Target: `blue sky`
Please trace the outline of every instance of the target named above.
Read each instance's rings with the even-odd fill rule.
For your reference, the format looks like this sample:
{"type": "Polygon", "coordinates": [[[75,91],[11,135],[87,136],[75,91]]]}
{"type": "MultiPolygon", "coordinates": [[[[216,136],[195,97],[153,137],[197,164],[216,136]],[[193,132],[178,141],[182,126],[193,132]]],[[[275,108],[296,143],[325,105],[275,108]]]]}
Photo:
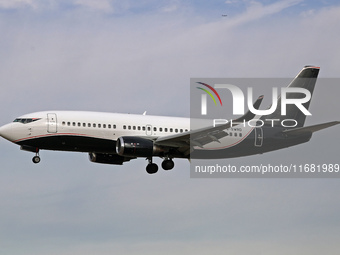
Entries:
{"type": "MultiPolygon", "coordinates": [[[[340,7],[337,1],[144,1],[75,0],[70,1],[0,0],[0,87],[0,126],[26,113],[43,110],[87,110],[113,112],[177,116],[189,116],[189,81],[193,77],[294,77],[304,65],[317,65],[321,67],[320,78],[339,77],[340,55],[338,48],[340,7]]],[[[172,254],[176,253],[199,254],[338,254],[339,220],[339,180],[332,179],[189,179],[189,162],[177,159],[174,170],[150,176],[145,173],[146,161],[142,158],[121,166],[98,165],[88,162],[87,154],[41,151],[42,163],[33,166],[31,153],[20,151],[18,147],[1,138],[0,145],[2,165],[0,169],[0,253],[17,255],[26,254],[172,254]]],[[[310,143],[276,152],[228,161],[232,164],[257,164],[263,162],[275,164],[291,162],[310,163],[316,162],[338,163],[338,149],[337,126],[314,135],[310,143]]],[[[340,92],[338,86],[316,87],[311,109],[314,115],[307,120],[308,125],[339,119],[337,96],[340,92]]]]}

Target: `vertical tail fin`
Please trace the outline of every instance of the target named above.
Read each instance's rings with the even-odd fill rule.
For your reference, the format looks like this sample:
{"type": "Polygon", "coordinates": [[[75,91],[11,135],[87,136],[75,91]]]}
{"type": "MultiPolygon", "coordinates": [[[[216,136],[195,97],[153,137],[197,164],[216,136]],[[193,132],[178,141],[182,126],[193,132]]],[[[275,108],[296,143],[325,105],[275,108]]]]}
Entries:
{"type": "MultiPolygon", "coordinates": [[[[309,66],[305,66],[300,72],[293,80],[288,86],[289,87],[302,88],[306,89],[310,92],[312,97],[320,67],[309,66]]],[[[297,127],[303,127],[306,117],[306,115],[295,105],[289,103],[286,107],[286,115],[281,115],[281,95],[277,102],[277,107],[275,111],[271,114],[263,117],[260,119],[276,119],[281,121],[285,119],[293,119],[297,121],[297,127]]],[[[303,98],[304,95],[300,93],[287,93],[287,99],[294,99],[303,98]]],[[[310,100],[302,105],[308,110],[311,100],[310,100]]],[[[275,122],[279,125],[279,122],[275,122]]]]}

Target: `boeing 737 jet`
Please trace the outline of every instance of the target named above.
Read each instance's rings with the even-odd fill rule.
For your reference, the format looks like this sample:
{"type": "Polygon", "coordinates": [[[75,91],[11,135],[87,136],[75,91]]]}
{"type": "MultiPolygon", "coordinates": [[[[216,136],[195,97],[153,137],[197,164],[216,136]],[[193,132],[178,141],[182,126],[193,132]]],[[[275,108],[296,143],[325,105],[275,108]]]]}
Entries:
{"type": "MultiPolygon", "coordinates": [[[[33,163],[40,163],[39,150],[71,151],[84,152],[89,154],[90,162],[119,165],[139,157],[146,158],[149,162],[146,169],[149,174],[158,172],[158,165],[152,162],[155,156],[163,158],[162,169],[169,170],[174,167],[173,158],[196,158],[205,159],[238,157],[263,153],[288,147],[307,142],[311,139],[313,133],[320,130],[340,123],[340,121],[335,121],[304,127],[306,115],[297,108],[287,106],[286,116],[281,116],[281,97],[278,97],[278,108],[268,116],[257,116],[249,111],[243,116],[231,122],[214,126],[210,125],[197,129],[190,129],[190,118],[185,118],[128,114],[76,111],[46,111],[27,114],[16,118],[13,122],[0,127],[0,136],[20,146],[21,149],[35,153],[33,163]],[[295,127],[289,128],[277,124],[284,119],[293,119],[296,123],[295,127]],[[264,124],[260,126],[244,126],[239,123],[256,119],[264,124]],[[275,123],[267,120],[276,120],[275,123]]],[[[292,88],[305,88],[312,95],[320,67],[305,66],[287,87],[292,88]]],[[[252,108],[258,109],[263,97],[259,97],[252,108]]],[[[309,106],[310,101],[303,104],[307,110],[309,106]]],[[[291,98],[300,98],[292,93],[291,98]]]]}

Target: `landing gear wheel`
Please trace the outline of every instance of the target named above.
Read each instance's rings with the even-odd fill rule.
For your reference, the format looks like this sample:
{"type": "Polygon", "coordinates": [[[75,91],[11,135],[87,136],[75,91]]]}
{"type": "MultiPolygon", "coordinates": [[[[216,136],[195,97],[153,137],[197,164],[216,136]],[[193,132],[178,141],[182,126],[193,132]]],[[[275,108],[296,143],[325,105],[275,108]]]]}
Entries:
{"type": "Polygon", "coordinates": [[[41,159],[40,158],[39,156],[34,156],[32,159],[33,163],[37,164],[38,163],[39,163],[41,159]]]}
{"type": "Polygon", "coordinates": [[[154,163],[149,163],[146,168],[147,173],[152,174],[156,173],[158,170],[158,165],[154,163]]]}
{"type": "Polygon", "coordinates": [[[167,159],[163,161],[162,164],[162,168],[165,170],[170,170],[174,167],[174,163],[172,159],[167,159]]]}

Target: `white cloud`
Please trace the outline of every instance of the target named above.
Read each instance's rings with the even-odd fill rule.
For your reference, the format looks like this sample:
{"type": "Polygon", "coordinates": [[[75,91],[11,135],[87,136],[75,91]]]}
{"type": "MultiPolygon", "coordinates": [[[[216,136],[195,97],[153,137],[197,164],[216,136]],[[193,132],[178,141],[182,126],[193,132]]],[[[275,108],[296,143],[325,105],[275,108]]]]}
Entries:
{"type": "Polygon", "coordinates": [[[23,8],[27,7],[36,8],[36,1],[34,0],[0,0],[0,8],[7,9],[12,9],[23,8]]]}
{"type": "Polygon", "coordinates": [[[172,13],[178,11],[185,11],[189,9],[189,5],[185,4],[185,2],[180,0],[172,0],[170,1],[166,1],[162,4],[165,5],[161,8],[161,12],[168,13],[172,13]]]}
{"type": "Polygon", "coordinates": [[[74,0],[74,4],[80,6],[88,8],[94,10],[102,11],[107,12],[112,12],[113,10],[110,0],[74,0]]]}
{"type": "Polygon", "coordinates": [[[239,25],[259,19],[271,15],[278,13],[286,9],[296,5],[302,2],[304,0],[286,0],[284,1],[279,1],[266,5],[264,5],[260,2],[255,1],[251,1],[247,6],[246,11],[242,13],[234,18],[227,20],[230,27],[231,26],[235,26],[239,25]]]}
{"type": "Polygon", "coordinates": [[[171,4],[173,5],[168,5],[162,8],[162,11],[165,12],[173,12],[177,10],[179,9],[177,8],[179,8],[177,4],[171,4]]]}
{"type": "Polygon", "coordinates": [[[225,3],[228,4],[234,4],[240,2],[239,0],[226,0],[225,3]]]}

